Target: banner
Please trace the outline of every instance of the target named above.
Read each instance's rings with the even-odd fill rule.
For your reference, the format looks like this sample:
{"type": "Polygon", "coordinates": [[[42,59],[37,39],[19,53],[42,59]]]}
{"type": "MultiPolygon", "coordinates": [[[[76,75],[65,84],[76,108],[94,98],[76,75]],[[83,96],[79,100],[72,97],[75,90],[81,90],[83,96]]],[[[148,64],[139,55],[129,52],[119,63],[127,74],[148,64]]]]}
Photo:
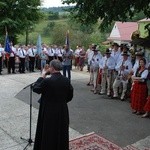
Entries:
{"type": "Polygon", "coordinates": [[[42,43],[41,36],[39,34],[37,41],[37,46],[36,44],[37,48],[37,54],[39,55],[42,51],[42,43]]]}

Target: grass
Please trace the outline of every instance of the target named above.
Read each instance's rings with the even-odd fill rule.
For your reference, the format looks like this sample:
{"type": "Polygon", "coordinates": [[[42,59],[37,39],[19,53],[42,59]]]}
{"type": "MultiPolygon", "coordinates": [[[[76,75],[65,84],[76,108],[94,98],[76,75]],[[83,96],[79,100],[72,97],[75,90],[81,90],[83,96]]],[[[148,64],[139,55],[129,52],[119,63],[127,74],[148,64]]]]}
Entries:
{"type": "MultiPolygon", "coordinates": [[[[51,21],[46,20],[43,20],[41,21],[33,27],[34,28],[30,30],[29,33],[29,43],[31,43],[36,44],[39,33],[40,34],[42,39],[42,43],[51,44],[51,35],[47,36],[43,36],[43,29],[47,27],[47,24],[51,21]]],[[[18,38],[18,42],[24,44],[25,44],[26,35],[24,33],[23,35],[19,35],[18,38]]],[[[52,19],[52,22],[55,22],[57,24],[61,24],[61,26],[65,25],[66,24],[66,20],[65,19],[61,19],[59,20],[55,20],[53,21],[52,19]]]]}

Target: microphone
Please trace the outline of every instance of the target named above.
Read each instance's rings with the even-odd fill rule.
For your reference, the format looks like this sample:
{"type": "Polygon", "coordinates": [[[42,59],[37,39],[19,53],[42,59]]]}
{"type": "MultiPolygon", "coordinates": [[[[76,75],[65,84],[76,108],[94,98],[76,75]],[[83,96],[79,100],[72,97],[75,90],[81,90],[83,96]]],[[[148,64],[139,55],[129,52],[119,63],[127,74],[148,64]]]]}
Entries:
{"type": "Polygon", "coordinates": [[[50,72],[46,72],[45,75],[50,75],[50,72]]]}

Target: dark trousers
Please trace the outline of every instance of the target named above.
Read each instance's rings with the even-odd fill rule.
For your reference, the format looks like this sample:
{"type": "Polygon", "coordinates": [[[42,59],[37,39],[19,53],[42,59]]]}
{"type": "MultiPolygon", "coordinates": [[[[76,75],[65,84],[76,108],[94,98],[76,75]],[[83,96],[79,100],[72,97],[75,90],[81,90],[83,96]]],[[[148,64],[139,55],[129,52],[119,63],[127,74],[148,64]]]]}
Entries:
{"type": "Polygon", "coordinates": [[[20,58],[19,69],[20,74],[21,73],[25,73],[25,58],[20,58]]]}
{"type": "Polygon", "coordinates": [[[15,72],[15,57],[9,57],[8,64],[8,73],[11,73],[11,68],[13,73],[15,72]]]}
{"type": "Polygon", "coordinates": [[[68,66],[64,65],[63,66],[63,74],[66,78],[66,71],[68,74],[69,81],[71,78],[71,65],[66,65],[68,66]]]}
{"type": "Polygon", "coordinates": [[[33,72],[34,70],[35,61],[35,57],[30,57],[29,55],[29,71],[33,72]]]}

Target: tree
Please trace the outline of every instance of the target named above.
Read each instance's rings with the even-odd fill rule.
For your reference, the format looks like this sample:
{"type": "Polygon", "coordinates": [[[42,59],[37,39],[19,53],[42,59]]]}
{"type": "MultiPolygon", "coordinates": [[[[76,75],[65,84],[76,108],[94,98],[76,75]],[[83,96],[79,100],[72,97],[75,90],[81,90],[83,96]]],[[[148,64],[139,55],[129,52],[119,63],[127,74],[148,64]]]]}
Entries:
{"type": "Polygon", "coordinates": [[[57,12],[48,11],[50,12],[47,14],[49,14],[48,17],[49,20],[55,20],[59,19],[59,13],[57,12]]]}
{"type": "Polygon", "coordinates": [[[74,7],[70,9],[71,14],[76,18],[76,20],[80,22],[89,24],[90,23],[96,23],[98,19],[102,20],[101,24],[100,25],[101,29],[103,30],[114,21],[121,21],[123,22],[129,19],[129,18],[132,19],[135,14],[139,12],[143,12],[145,16],[146,17],[150,17],[150,1],[148,0],[131,0],[94,0],[96,1],[88,0],[63,0],[63,3],[70,4],[72,3],[76,5],[74,7]]]}
{"type": "Polygon", "coordinates": [[[24,32],[28,33],[28,31],[33,24],[34,24],[39,20],[40,16],[39,10],[38,6],[40,6],[40,0],[1,0],[0,5],[0,26],[0,35],[6,36],[5,35],[7,31],[11,39],[14,43],[16,42],[17,34],[20,34],[24,32]]]}
{"type": "Polygon", "coordinates": [[[150,24],[149,22],[146,26],[145,24],[145,30],[149,31],[148,32],[148,38],[150,38],[150,24]]]}
{"type": "Polygon", "coordinates": [[[41,33],[45,36],[49,36],[53,30],[55,26],[55,22],[51,21],[51,23],[50,21],[44,29],[43,27],[43,33],[41,33]]]}

